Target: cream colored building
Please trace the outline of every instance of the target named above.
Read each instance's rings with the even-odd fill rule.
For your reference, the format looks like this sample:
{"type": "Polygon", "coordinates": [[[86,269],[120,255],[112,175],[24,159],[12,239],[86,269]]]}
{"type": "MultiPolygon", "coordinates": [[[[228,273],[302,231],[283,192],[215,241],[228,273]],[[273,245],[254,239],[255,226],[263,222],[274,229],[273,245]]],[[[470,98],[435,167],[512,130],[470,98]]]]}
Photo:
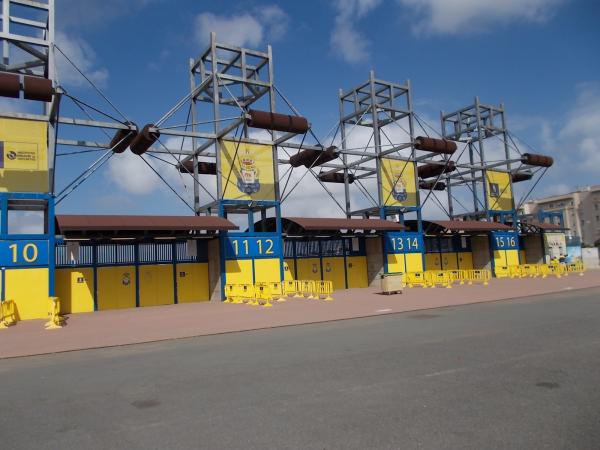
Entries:
{"type": "Polygon", "coordinates": [[[558,211],[563,212],[564,224],[569,230],[566,234],[580,236],[583,245],[592,245],[600,239],[600,185],[594,185],[585,187],[579,190],[569,193],[530,201],[525,203],[521,209],[521,214],[528,215],[537,215],[540,210],[547,212],[553,212],[558,211]]]}

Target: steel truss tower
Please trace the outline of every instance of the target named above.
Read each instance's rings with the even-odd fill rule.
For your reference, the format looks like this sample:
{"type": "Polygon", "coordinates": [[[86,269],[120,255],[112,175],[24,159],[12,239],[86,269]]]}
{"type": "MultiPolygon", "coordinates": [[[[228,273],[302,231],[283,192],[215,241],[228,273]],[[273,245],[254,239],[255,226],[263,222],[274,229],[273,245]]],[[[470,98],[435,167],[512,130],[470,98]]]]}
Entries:
{"type": "Polygon", "coordinates": [[[477,96],[472,105],[448,114],[441,112],[442,135],[446,139],[464,143],[460,153],[469,152],[463,157],[459,156],[456,162],[457,171],[444,175],[447,187],[449,212],[451,219],[487,220],[517,225],[513,186],[513,175],[517,172],[529,174],[529,167],[522,165],[518,149],[511,141],[506,124],[504,105],[496,106],[482,104],[477,96]],[[457,213],[457,196],[462,192],[472,197],[472,207],[462,205],[463,211],[457,213]],[[493,173],[504,173],[506,181],[498,186],[493,177],[493,173]],[[510,202],[502,201],[503,207],[499,207],[499,199],[506,194],[510,194],[510,202]]]}

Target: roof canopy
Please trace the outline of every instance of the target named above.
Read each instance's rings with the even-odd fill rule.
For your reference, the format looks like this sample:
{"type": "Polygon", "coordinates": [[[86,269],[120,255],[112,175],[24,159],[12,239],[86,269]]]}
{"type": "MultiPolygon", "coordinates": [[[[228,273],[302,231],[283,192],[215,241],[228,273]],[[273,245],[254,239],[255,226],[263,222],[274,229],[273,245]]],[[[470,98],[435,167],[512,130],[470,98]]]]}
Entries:
{"type": "Polygon", "coordinates": [[[555,224],[543,222],[535,221],[531,221],[529,222],[520,222],[520,228],[521,232],[529,234],[538,234],[542,232],[556,232],[565,231],[569,228],[555,224]]]}
{"type": "MultiPolygon", "coordinates": [[[[435,221],[423,221],[423,229],[426,234],[437,234],[467,232],[478,232],[482,233],[494,231],[509,231],[514,228],[504,224],[493,222],[488,222],[472,220],[437,220],[435,221]]],[[[416,228],[416,221],[410,221],[411,228],[416,228]]]]}
{"type": "Polygon", "coordinates": [[[224,218],[212,216],[145,216],[123,215],[56,215],[57,232],[67,237],[103,238],[120,237],[181,237],[200,234],[200,232],[212,232],[222,230],[234,230],[239,229],[236,225],[224,218]]]}
{"type": "MultiPolygon", "coordinates": [[[[291,217],[287,218],[282,218],[282,230],[284,234],[291,235],[315,234],[324,235],[334,235],[339,234],[344,231],[352,233],[357,231],[367,233],[375,231],[401,231],[407,229],[404,225],[386,220],[378,219],[358,219],[336,218],[306,218],[291,217]]],[[[268,218],[255,224],[256,231],[276,231],[276,223],[274,218],[268,218]]]]}

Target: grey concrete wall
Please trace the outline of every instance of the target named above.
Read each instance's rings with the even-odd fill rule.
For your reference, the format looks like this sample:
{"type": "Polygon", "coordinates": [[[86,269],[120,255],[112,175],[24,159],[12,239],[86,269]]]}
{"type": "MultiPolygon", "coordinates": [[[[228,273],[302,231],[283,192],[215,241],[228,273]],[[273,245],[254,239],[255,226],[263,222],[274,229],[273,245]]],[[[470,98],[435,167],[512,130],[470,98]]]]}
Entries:
{"type": "Polygon", "coordinates": [[[365,238],[366,247],[367,267],[367,272],[369,284],[370,287],[380,287],[380,279],[384,272],[384,259],[382,243],[382,237],[378,237],[376,238],[365,238]]]}
{"type": "Polygon", "coordinates": [[[472,250],[473,256],[473,265],[474,269],[479,270],[486,269],[491,270],[492,267],[491,262],[490,250],[489,243],[489,239],[487,235],[482,235],[478,236],[473,236],[471,239],[472,250]]]}
{"type": "Polygon", "coordinates": [[[523,238],[524,248],[526,255],[526,259],[525,263],[530,264],[544,264],[544,250],[543,245],[542,236],[538,234],[534,235],[528,235],[523,238]]]}
{"type": "Polygon", "coordinates": [[[599,249],[596,247],[592,248],[582,248],[582,258],[585,268],[600,268],[600,262],[599,249]]]}
{"type": "Polygon", "coordinates": [[[220,254],[219,238],[211,239],[208,244],[208,264],[209,286],[209,294],[211,302],[221,302],[221,277],[220,254]]]}

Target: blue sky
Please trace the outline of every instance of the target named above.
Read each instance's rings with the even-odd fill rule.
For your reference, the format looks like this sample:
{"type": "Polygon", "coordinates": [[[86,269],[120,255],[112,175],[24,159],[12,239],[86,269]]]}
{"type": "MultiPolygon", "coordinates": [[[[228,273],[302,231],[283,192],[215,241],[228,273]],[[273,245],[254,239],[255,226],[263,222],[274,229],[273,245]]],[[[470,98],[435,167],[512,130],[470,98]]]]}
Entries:
{"type": "MultiPolygon", "coordinates": [[[[276,84],[312,124],[317,135],[322,136],[337,122],[337,91],[365,81],[372,68],[379,78],[400,82],[411,79],[416,111],[439,128],[439,110],[450,111],[471,103],[476,94],[486,103],[505,103],[509,129],[541,153],[552,154],[558,160],[533,196],[566,191],[580,185],[599,183],[600,147],[600,4],[591,0],[351,0],[286,2],[159,0],[57,0],[58,45],[105,91],[112,101],[139,125],[155,121],[184,95],[188,87],[187,60],[204,50],[209,31],[216,31],[220,41],[264,50],[269,42],[274,50],[276,84]]],[[[190,212],[143,164],[129,156],[116,156],[60,205],[59,211],[88,213],[183,214],[190,212]]],[[[287,213],[338,214],[316,185],[291,196],[287,213]],[[317,206],[306,201],[317,195],[324,200],[317,206]]],[[[60,81],[69,91],[99,106],[103,103],[62,60],[58,67],[60,81]]],[[[99,153],[59,158],[57,169],[59,187],[75,176],[99,153]]],[[[170,169],[156,166],[158,170],[188,198],[192,184],[170,169]]],[[[95,138],[106,141],[100,133],[95,138]]]]}

